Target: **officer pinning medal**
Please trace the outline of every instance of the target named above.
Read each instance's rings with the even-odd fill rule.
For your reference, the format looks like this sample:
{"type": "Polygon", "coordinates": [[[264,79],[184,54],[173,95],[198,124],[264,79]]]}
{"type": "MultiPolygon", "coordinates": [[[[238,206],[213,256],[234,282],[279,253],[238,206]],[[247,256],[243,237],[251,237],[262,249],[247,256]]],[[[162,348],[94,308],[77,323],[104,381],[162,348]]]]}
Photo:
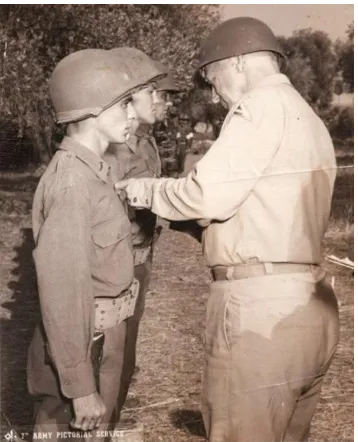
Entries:
{"type": "Polygon", "coordinates": [[[218,138],[186,177],[178,178],[129,178],[115,183],[116,192],[126,192],[129,205],[135,209],[149,209],[164,219],[176,221],[197,220],[204,227],[202,235],[204,257],[212,275],[205,333],[205,359],[202,392],[202,411],[208,440],[212,442],[256,442],[286,440],[299,441],[307,440],[310,424],[319,398],[323,380],[336,349],[339,335],[338,306],[330,280],[322,268],[322,240],[327,228],[336,173],[336,162],[332,140],[324,124],[280,70],[286,60],[271,29],[262,21],[249,17],[238,17],[222,23],[212,31],[202,45],[197,70],[211,88],[213,102],[221,102],[228,112],[218,138]]]}

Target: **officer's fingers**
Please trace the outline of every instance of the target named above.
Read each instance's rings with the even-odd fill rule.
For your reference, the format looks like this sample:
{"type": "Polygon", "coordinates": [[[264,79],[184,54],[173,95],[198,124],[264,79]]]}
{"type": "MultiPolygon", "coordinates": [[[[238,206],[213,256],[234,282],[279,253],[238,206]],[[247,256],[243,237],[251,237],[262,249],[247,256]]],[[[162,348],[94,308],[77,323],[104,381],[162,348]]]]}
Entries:
{"type": "Polygon", "coordinates": [[[117,181],[114,186],[117,191],[122,190],[123,190],[127,187],[128,183],[128,180],[123,180],[118,182],[117,181]]]}

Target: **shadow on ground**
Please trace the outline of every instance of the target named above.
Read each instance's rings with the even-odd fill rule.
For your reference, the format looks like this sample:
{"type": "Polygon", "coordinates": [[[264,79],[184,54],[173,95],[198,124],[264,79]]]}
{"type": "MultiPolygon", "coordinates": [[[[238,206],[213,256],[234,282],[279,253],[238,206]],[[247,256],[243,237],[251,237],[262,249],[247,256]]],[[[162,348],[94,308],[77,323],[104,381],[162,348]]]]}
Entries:
{"type": "Polygon", "coordinates": [[[184,429],[188,431],[193,435],[198,436],[205,437],[206,435],[204,424],[200,410],[179,409],[175,409],[170,415],[172,423],[176,428],[180,429],[184,429]]]}
{"type": "Polygon", "coordinates": [[[27,352],[34,329],[39,317],[39,307],[37,294],[35,270],[32,257],[34,245],[31,228],[21,229],[22,238],[21,245],[15,248],[16,255],[14,259],[16,266],[12,272],[13,277],[8,286],[12,292],[12,301],[2,305],[12,313],[10,319],[2,319],[0,333],[1,359],[5,362],[1,364],[1,397],[2,419],[19,429],[30,424],[32,420],[32,400],[27,390],[26,374],[27,352]]]}

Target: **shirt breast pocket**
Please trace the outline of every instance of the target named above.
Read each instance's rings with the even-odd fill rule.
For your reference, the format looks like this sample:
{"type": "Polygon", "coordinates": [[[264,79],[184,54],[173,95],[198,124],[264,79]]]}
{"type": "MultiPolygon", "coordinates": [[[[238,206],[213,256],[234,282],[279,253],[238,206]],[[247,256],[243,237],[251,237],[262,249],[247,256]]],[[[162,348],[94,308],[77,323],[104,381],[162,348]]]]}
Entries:
{"type": "Polygon", "coordinates": [[[120,215],[112,219],[95,226],[92,231],[92,236],[94,244],[97,265],[95,266],[98,270],[98,275],[93,275],[102,282],[118,287],[118,294],[129,286],[133,277],[133,250],[131,236],[130,223],[126,216],[120,215]]]}

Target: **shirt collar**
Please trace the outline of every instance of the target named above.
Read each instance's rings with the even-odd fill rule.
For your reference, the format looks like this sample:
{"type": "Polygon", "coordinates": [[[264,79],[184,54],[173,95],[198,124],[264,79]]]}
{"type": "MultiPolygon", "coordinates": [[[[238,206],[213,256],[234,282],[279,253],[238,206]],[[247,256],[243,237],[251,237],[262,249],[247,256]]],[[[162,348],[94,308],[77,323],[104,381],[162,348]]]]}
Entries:
{"type": "Polygon", "coordinates": [[[133,153],[136,153],[137,149],[137,147],[138,139],[136,135],[131,135],[127,141],[126,140],[126,144],[133,153]]]}
{"type": "Polygon", "coordinates": [[[266,77],[259,82],[256,87],[261,87],[274,86],[278,85],[285,84],[291,85],[291,83],[287,76],[281,73],[276,73],[278,74],[273,74],[266,77]]]}
{"type": "Polygon", "coordinates": [[[136,136],[140,138],[150,138],[151,136],[151,132],[152,126],[149,124],[142,124],[144,123],[140,124],[136,132],[136,136]]]}
{"type": "MultiPolygon", "coordinates": [[[[254,89],[263,87],[274,86],[283,84],[292,85],[290,81],[286,75],[279,73],[273,74],[266,77],[258,83],[254,89]]],[[[233,114],[243,101],[244,102],[250,91],[242,96],[230,109],[224,120],[222,127],[222,129],[230,119],[233,114]]]]}
{"type": "Polygon", "coordinates": [[[141,123],[137,129],[134,135],[131,135],[129,139],[126,142],[126,143],[130,150],[134,153],[136,153],[139,140],[145,138],[143,139],[148,139],[152,138],[151,125],[141,123]]]}
{"type": "Polygon", "coordinates": [[[77,158],[78,158],[92,169],[95,174],[103,181],[107,183],[108,182],[110,167],[102,158],[83,145],[67,136],[65,136],[63,141],[59,149],[74,152],[77,158]]]}

